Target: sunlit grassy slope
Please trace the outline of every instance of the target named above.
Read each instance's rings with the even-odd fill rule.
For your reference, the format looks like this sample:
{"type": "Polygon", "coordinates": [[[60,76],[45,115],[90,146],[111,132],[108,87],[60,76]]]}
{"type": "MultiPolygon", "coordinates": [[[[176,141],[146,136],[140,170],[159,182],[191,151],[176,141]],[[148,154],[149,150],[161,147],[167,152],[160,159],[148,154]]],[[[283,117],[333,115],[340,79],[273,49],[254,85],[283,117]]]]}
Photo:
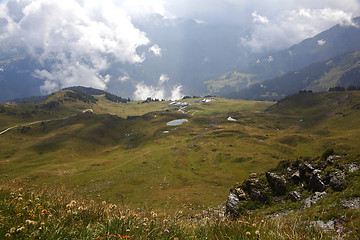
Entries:
{"type": "Polygon", "coordinates": [[[360,111],[358,107],[360,103],[360,92],[355,92],[296,95],[282,101],[275,106],[270,102],[255,102],[217,98],[212,102],[202,104],[201,99],[185,99],[190,104],[183,113],[167,106],[168,102],[139,103],[135,102],[123,104],[109,102],[101,96],[96,103],[85,103],[78,100],[64,102],[64,92],[59,92],[46,101],[61,101],[58,106],[40,111],[33,105],[17,105],[1,104],[2,130],[19,122],[26,123],[40,119],[42,120],[75,115],[66,119],[35,124],[28,127],[19,127],[0,135],[0,178],[3,183],[14,181],[39,186],[51,186],[64,185],[82,196],[87,196],[93,199],[121,202],[136,207],[190,211],[224,203],[229,189],[237,182],[242,182],[251,172],[262,172],[276,166],[279,161],[302,156],[312,157],[321,153],[328,147],[333,147],[343,153],[359,154],[358,144],[360,111]],[[179,126],[166,126],[168,121],[185,117],[189,121],[179,126]],[[36,109],[29,116],[19,117],[24,109],[36,109]],[[87,109],[92,109],[94,114],[81,112],[87,109]],[[230,116],[238,121],[227,121],[230,116]],[[17,111],[15,115],[10,112],[14,109],[17,111]]]}

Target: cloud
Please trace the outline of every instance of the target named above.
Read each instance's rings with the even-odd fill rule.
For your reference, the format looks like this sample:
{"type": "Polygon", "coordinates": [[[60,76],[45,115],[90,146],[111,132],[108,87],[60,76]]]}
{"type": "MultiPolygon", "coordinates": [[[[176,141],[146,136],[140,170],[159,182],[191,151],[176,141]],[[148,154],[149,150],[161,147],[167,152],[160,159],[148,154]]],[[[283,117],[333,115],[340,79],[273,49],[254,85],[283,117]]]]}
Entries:
{"type": "Polygon", "coordinates": [[[177,100],[182,99],[184,95],[182,93],[182,85],[177,85],[175,86],[174,86],[171,92],[171,96],[170,99],[173,100],[177,100]]]}
{"type": "Polygon", "coordinates": [[[147,52],[151,52],[156,56],[161,56],[162,54],[162,49],[156,44],[155,44],[147,50],[149,51],[147,52]]]}
{"type": "Polygon", "coordinates": [[[161,85],[166,82],[169,81],[170,78],[169,78],[167,74],[162,74],[159,79],[159,85],[161,85]]]}
{"type": "Polygon", "coordinates": [[[317,42],[319,46],[322,46],[326,44],[326,41],[322,39],[320,40],[317,41],[317,42]]]}
{"type": "Polygon", "coordinates": [[[149,98],[149,97],[153,99],[164,99],[164,88],[154,88],[153,86],[149,86],[144,83],[145,82],[141,82],[136,85],[136,89],[134,93],[134,99],[139,100],[143,100],[149,98]]]}
{"type": "Polygon", "coordinates": [[[269,23],[269,21],[267,17],[262,16],[258,15],[256,11],[255,10],[252,14],[253,20],[253,22],[257,23],[261,23],[264,24],[269,23]]]}
{"type": "Polygon", "coordinates": [[[3,52],[9,52],[17,49],[22,55],[24,50],[43,67],[34,71],[34,76],[43,79],[44,83],[41,89],[45,94],[61,88],[74,85],[82,85],[105,89],[107,83],[110,79],[106,76],[100,75],[107,70],[111,62],[140,63],[144,60],[144,55],[137,52],[138,47],[149,44],[149,40],[145,33],[134,27],[127,13],[111,0],[95,1],[71,0],[62,1],[52,0],[30,0],[24,1],[10,0],[0,5],[0,46],[3,52]]]}
{"type": "Polygon", "coordinates": [[[344,26],[352,26],[355,24],[352,22],[353,14],[342,11],[342,10],[326,8],[320,9],[314,9],[302,8],[296,10],[286,11],[277,16],[267,21],[261,20],[257,14],[255,14],[255,19],[257,19],[250,35],[246,36],[241,39],[242,44],[251,48],[255,52],[273,51],[286,48],[307,38],[313,37],[320,32],[325,30],[336,24],[340,24],[344,26]]]}
{"type": "Polygon", "coordinates": [[[167,74],[162,74],[159,79],[158,84],[157,86],[148,85],[144,82],[137,83],[135,87],[136,89],[134,93],[134,99],[139,100],[143,100],[149,98],[149,97],[153,99],[165,99],[176,100],[180,99],[184,96],[182,93],[182,85],[179,84],[169,88],[169,87],[164,86],[164,83],[169,81],[170,79],[167,74]]]}

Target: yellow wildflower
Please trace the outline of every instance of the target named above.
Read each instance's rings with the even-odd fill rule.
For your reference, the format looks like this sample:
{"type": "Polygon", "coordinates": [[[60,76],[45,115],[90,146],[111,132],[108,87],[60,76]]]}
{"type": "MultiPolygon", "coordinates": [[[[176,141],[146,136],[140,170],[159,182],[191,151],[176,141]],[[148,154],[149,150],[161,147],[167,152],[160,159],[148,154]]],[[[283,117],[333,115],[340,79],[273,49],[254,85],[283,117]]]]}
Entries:
{"type": "Polygon", "coordinates": [[[4,236],[7,237],[11,237],[11,235],[12,234],[8,233],[4,236]]]}

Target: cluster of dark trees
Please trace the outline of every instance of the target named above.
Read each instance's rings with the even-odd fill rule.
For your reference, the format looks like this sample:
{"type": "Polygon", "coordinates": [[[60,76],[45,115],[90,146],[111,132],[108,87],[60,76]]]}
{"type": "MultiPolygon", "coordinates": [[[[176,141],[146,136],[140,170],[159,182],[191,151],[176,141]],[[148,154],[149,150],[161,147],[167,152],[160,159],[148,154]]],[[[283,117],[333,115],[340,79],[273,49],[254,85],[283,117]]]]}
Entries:
{"type": "Polygon", "coordinates": [[[143,103],[157,102],[161,101],[165,101],[165,99],[160,99],[162,100],[157,99],[153,99],[150,97],[147,98],[147,99],[142,102],[143,103]]]}
{"type": "Polygon", "coordinates": [[[337,87],[332,87],[328,90],[331,91],[360,91],[360,86],[348,86],[347,88],[340,86],[335,86],[337,87]]]}
{"type": "Polygon", "coordinates": [[[313,93],[313,91],[311,90],[300,90],[299,93],[300,94],[313,93]]]}
{"type": "Polygon", "coordinates": [[[67,91],[64,96],[65,97],[64,100],[67,101],[79,100],[84,102],[87,103],[96,103],[97,99],[91,95],[89,95],[85,93],[82,91],[77,90],[73,90],[71,91],[67,91]]]}
{"type": "Polygon", "coordinates": [[[126,98],[128,99],[120,97],[119,97],[113,94],[109,93],[106,92],[105,94],[105,98],[110,101],[120,103],[126,103],[131,101],[130,98],[126,98]]]}
{"type": "MultiPolygon", "coordinates": [[[[200,96],[192,96],[194,97],[188,96],[184,96],[183,99],[198,98],[203,98],[200,96]]],[[[203,97],[206,98],[216,97],[217,96],[207,95],[203,97]]]]}

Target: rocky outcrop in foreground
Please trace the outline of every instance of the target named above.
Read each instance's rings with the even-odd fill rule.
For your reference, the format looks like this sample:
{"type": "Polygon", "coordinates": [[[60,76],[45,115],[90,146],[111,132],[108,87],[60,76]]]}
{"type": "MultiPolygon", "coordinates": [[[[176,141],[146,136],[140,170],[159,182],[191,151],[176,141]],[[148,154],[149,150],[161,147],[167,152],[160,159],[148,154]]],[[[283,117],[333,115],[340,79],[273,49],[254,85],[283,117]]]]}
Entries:
{"type": "MultiPolygon", "coordinates": [[[[345,164],[341,163],[341,156],[331,155],[323,160],[313,161],[300,159],[295,162],[285,161],[287,162],[281,162],[277,168],[264,174],[253,174],[239,186],[237,186],[231,189],[226,203],[226,215],[234,218],[239,216],[242,212],[266,205],[270,205],[274,203],[284,203],[288,200],[295,202],[301,202],[303,208],[308,208],[327,196],[329,191],[342,191],[346,189],[348,183],[347,178],[348,174],[359,170],[359,166],[354,163],[350,164],[345,164]]],[[[351,205],[357,206],[357,202],[351,205]]],[[[344,206],[349,202],[344,202],[344,206]]]]}

